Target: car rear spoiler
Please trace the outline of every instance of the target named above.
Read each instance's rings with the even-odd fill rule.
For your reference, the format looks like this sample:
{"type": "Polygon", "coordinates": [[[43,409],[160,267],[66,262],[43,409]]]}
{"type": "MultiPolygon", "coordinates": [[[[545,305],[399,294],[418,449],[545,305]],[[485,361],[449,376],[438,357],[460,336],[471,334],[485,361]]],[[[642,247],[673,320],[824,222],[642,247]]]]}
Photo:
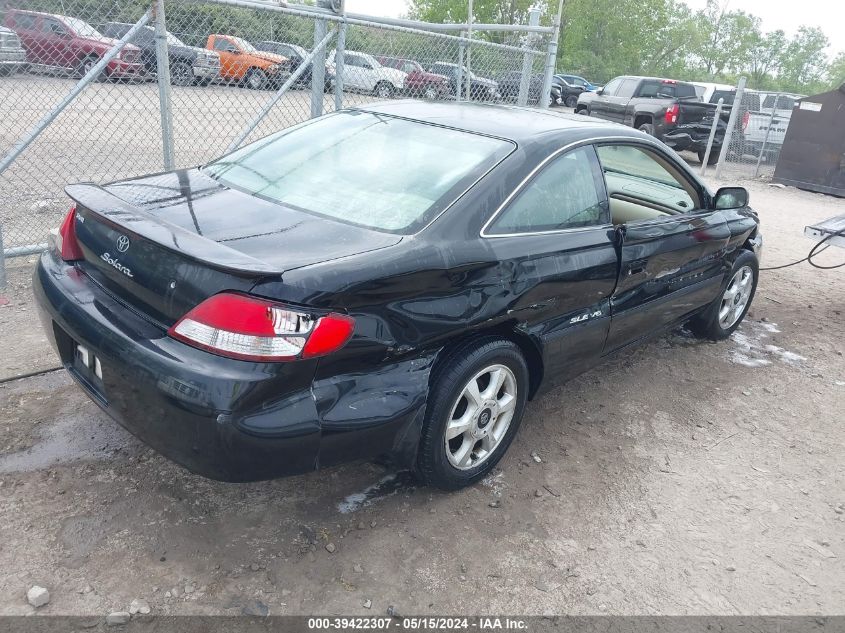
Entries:
{"type": "Polygon", "coordinates": [[[99,220],[111,225],[118,230],[125,231],[162,246],[177,251],[182,255],[216,269],[237,274],[254,273],[280,275],[285,271],[229,247],[161,219],[150,213],[134,206],[92,182],[66,186],[65,192],[72,200],[85,209],[97,215],[99,220]]]}

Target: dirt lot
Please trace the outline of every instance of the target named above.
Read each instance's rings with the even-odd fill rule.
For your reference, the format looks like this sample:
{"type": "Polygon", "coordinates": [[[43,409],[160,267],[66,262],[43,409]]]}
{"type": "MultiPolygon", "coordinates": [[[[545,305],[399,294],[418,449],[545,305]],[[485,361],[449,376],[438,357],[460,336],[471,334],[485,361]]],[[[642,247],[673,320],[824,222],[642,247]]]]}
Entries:
{"type": "MultiPolygon", "coordinates": [[[[625,354],[531,403],[519,435],[495,474],[483,483],[452,495],[415,487],[404,473],[392,474],[373,464],[356,464],[290,479],[246,485],[219,484],[197,477],[157,456],[115,425],[61,371],[0,384],[0,614],[30,614],[24,593],[34,583],[49,588],[52,600],[38,613],[103,615],[143,598],[157,614],[322,613],[383,614],[391,604],[402,613],[753,614],[843,614],[845,602],[845,424],[845,270],[822,272],[804,265],[764,274],[749,319],[729,342],[702,344],[680,331],[625,354]]],[[[803,257],[811,244],[801,236],[804,224],[843,212],[842,200],[753,184],[752,199],[764,222],[767,266],[803,257]]],[[[4,376],[51,367],[55,363],[37,328],[29,301],[29,265],[18,261],[0,318],[4,376]]]]}

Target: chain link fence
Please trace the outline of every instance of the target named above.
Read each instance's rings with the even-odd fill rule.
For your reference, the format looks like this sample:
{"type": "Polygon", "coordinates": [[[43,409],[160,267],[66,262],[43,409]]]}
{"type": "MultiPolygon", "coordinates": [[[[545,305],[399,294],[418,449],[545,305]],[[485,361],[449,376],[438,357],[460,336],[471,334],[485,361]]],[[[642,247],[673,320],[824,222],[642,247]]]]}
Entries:
{"type": "Polygon", "coordinates": [[[722,141],[713,156],[718,156],[717,177],[729,179],[772,179],[793,113],[802,95],[751,90],[745,88],[745,79],[741,78],[732,94],[726,93],[732,107],[729,121],[715,137],[722,141]]]}
{"type": "Polygon", "coordinates": [[[342,107],[359,106],[378,100],[401,98],[525,103],[547,108],[556,39],[554,27],[539,26],[539,13],[532,14],[532,25],[441,25],[336,14],[327,9],[250,0],[5,0],[0,11],[0,60],[15,57],[19,62],[0,66],[0,247],[0,258],[36,252],[44,246],[50,229],[57,226],[67,209],[63,186],[78,181],[106,182],[159,171],[202,164],[242,144],[342,107]]]}

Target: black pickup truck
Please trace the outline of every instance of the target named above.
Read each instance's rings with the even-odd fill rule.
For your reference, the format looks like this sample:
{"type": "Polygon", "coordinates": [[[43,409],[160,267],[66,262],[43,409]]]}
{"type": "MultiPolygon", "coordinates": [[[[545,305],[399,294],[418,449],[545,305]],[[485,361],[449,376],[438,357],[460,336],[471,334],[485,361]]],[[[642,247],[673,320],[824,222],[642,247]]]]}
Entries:
{"type": "MultiPolygon", "coordinates": [[[[634,76],[622,76],[614,79],[597,92],[585,92],[580,95],[575,112],[616,122],[639,129],[673,146],[672,133],[679,127],[698,123],[709,117],[711,124],[716,105],[700,101],[692,84],[669,79],[634,76]]],[[[697,143],[676,149],[689,149],[703,156],[705,149],[697,143]]],[[[723,110],[722,118],[727,121],[729,112],[729,108],[723,110]]]]}

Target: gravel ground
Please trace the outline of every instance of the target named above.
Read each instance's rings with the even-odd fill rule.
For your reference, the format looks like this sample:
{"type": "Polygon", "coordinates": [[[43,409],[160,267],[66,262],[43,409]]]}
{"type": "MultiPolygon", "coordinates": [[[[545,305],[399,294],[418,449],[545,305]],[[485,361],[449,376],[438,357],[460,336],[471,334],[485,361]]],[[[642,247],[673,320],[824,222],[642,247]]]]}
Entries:
{"type": "MultiPolygon", "coordinates": [[[[845,390],[845,270],[821,271],[803,265],[763,274],[750,317],[730,340],[720,344],[698,342],[680,330],[622,355],[529,404],[521,431],[496,472],[484,482],[451,495],[415,486],[407,475],[362,462],[294,478],[242,485],[216,483],[193,475],[159,456],[112,423],[61,371],[4,383],[0,391],[0,614],[32,614],[25,592],[35,584],[49,589],[51,601],[37,613],[101,615],[128,608],[133,599],[146,600],[154,614],[327,613],[383,614],[391,604],[401,613],[742,614],[845,614],[845,474],[843,470],[845,390]]],[[[764,224],[766,266],[803,257],[811,244],[801,236],[805,224],[844,212],[840,199],[752,184],[752,201],[764,224]]],[[[16,260],[0,312],[3,376],[50,368],[56,363],[36,324],[29,295],[30,263],[16,260]]],[[[840,252],[824,254],[823,261],[835,262],[840,252]]]]}

